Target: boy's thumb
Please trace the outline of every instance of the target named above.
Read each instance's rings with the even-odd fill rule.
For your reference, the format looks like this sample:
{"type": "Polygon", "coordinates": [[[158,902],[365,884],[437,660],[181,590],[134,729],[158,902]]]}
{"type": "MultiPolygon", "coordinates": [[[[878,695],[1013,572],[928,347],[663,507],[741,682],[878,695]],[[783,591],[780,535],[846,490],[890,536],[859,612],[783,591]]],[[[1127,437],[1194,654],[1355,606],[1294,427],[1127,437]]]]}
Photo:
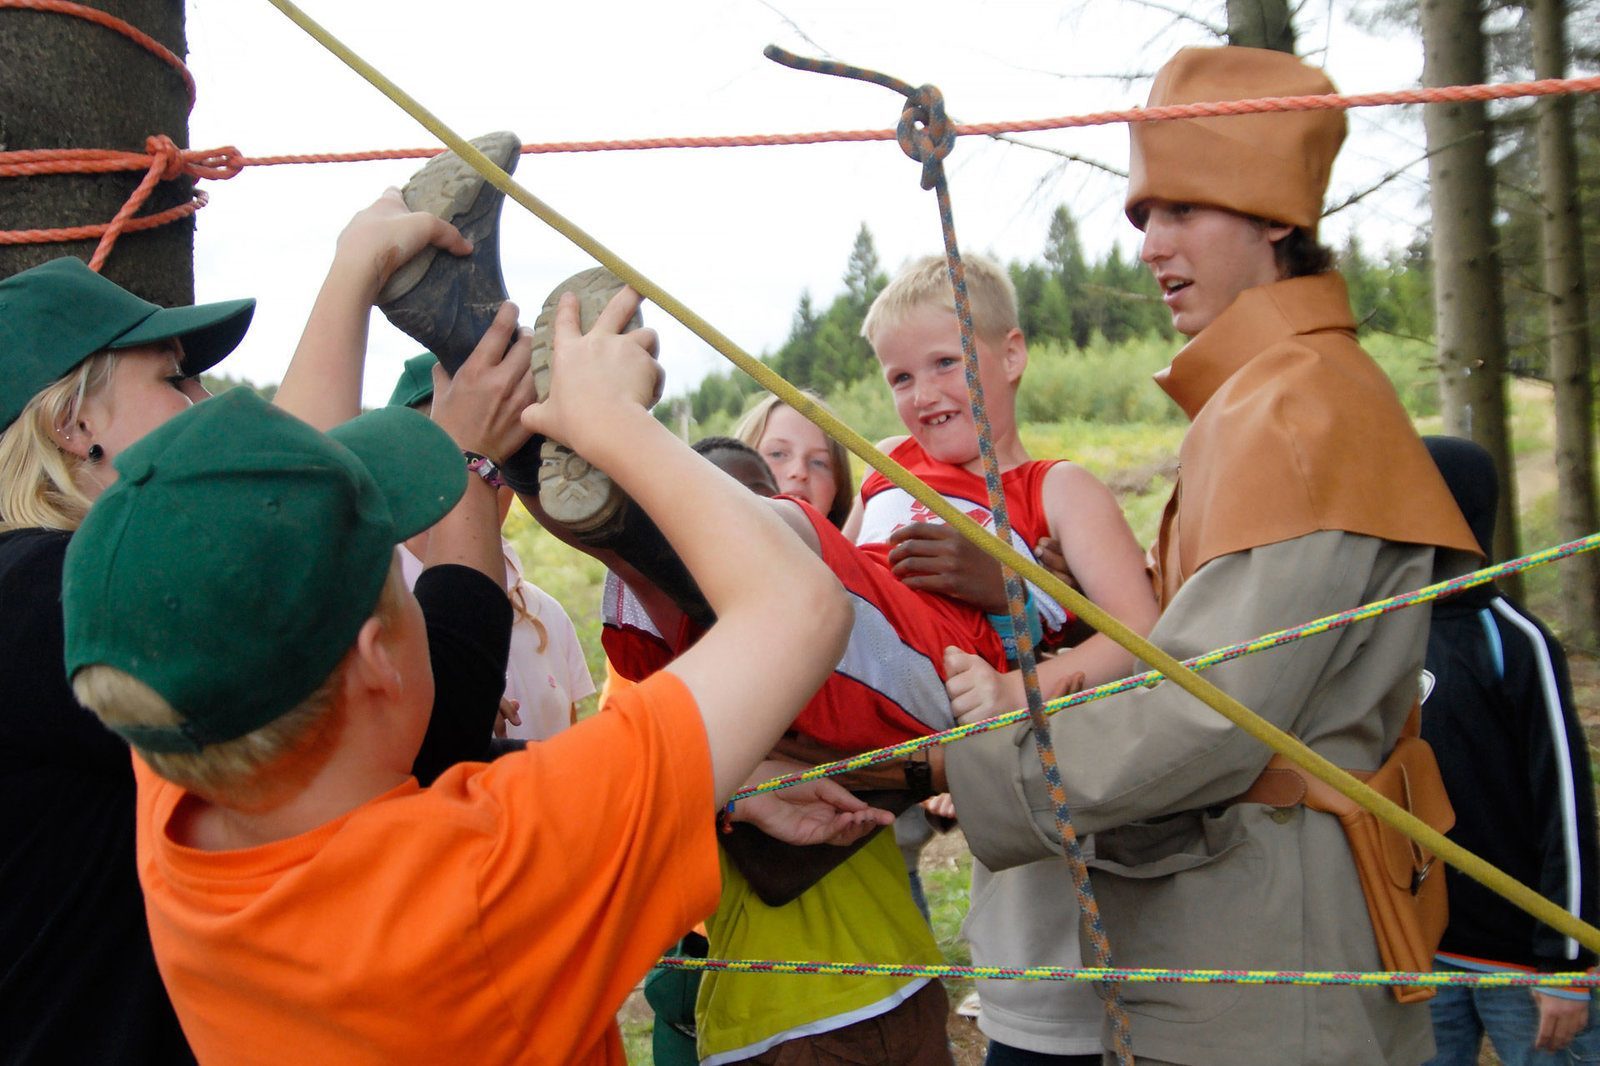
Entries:
{"type": "Polygon", "coordinates": [[[944,652],[944,663],[947,675],[954,675],[967,669],[969,663],[977,657],[954,646],[947,646],[944,652]]]}

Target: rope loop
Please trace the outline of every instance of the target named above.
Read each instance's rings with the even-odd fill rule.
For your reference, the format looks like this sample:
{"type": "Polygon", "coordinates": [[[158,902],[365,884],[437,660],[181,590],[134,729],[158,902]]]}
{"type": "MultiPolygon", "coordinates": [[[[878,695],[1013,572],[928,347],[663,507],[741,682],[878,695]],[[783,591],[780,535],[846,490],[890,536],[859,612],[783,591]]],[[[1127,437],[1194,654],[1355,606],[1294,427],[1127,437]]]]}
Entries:
{"type": "Polygon", "coordinates": [[[942,175],[942,161],[952,150],[956,141],[956,132],[946,116],[942,92],[935,85],[927,84],[909,92],[896,131],[897,142],[906,155],[923,166],[921,189],[934,190],[942,175]]]}

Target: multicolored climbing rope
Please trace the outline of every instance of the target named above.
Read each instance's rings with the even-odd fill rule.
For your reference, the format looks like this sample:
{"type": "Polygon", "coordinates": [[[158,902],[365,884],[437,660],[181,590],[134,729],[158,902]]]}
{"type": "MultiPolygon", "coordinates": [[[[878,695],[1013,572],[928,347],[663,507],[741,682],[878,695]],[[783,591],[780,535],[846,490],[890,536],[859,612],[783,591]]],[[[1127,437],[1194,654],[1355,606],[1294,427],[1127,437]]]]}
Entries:
{"type": "Polygon", "coordinates": [[[1383,987],[1393,986],[1470,987],[1490,988],[1527,987],[1600,988],[1600,975],[1584,972],[1532,973],[1513,971],[1487,972],[1436,971],[1424,972],[1382,971],[1373,972],[1211,969],[1186,968],[1004,967],[938,964],[869,963],[708,959],[673,956],[661,958],[660,967],[695,972],[724,972],[811,975],[885,976],[914,978],[1158,984],[1212,984],[1383,987]]]}

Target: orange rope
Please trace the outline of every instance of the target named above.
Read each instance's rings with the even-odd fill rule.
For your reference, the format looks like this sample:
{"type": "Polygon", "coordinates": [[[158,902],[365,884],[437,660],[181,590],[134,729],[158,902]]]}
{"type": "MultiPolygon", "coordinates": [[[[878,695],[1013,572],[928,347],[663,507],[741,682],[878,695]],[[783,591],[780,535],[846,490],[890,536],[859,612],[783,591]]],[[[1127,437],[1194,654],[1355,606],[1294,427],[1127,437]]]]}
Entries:
{"type": "MultiPolygon", "coordinates": [[[[184,176],[225,179],[239,173],[237,149],[228,148],[207,152],[181,151],[167,134],[158,134],[146,138],[145,154],[96,149],[35,149],[0,153],[0,176],[8,177],[58,173],[106,173],[143,168],[147,172],[109,223],[65,228],[0,231],[0,244],[50,243],[99,237],[99,242],[87,265],[98,273],[122,233],[143,231],[191,216],[208,202],[206,194],[198,190],[189,202],[142,218],[134,217],[158,184],[184,176]]],[[[171,50],[131,24],[106,12],[67,0],[0,0],[0,9],[18,9],[63,14],[99,25],[122,35],[171,67],[183,80],[191,110],[196,98],[196,84],[183,62],[171,50]]]]}
{"type": "MultiPolygon", "coordinates": [[[[1294,111],[1341,110],[1365,107],[1447,102],[1473,102],[1563,94],[1600,92],[1600,76],[1460,86],[1433,87],[1357,94],[1332,94],[1265,98],[1126,109],[1040,119],[952,125],[956,136],[989,136],[1006,133],[1033,132],[1111,124],[1294,111]]],[[[895,129],[864,129],[768,134],[664,137],[598,141],[572,141],[524,144],[522,154],[550,154],[682,148],[687,149],[802,145],[839,142],[894,141],[895,129]]],[[[255,166],[321,162],[351,162],[390,159],[428,158],[444,150],[418,148],[362,152],[244,157],[241,165],[255,166]]]]}
{"type": "Polygon", "coordinates": [[[17,9],[64,14],[91,22],[119,33],[167,64],[181,77],[185,85],[191,109],[196,99],[196,88],[193,78],[180,58],[159,42],[129,23],[106,12],[67,0],[0,0],[0,9],[17,9]]]}

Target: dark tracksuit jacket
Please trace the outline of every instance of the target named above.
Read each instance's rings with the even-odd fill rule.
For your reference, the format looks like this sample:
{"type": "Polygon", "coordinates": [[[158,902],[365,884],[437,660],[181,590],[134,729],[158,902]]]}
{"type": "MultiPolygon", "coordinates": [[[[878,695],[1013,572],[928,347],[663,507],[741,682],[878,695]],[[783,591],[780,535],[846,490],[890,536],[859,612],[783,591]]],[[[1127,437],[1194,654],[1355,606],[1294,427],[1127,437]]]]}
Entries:
{"type": "MultiPolygon", "coordinates": [[[[1435,750],[1457,820],[1449,837],[1590,924],[1600,918],[1600,872],[1597,868],[1596,815],[1588,744],[1574,708],[1566,660],[1560,645],[1537,619],[1487,585],[1434,605],[1425,667],[1422,734],[1435,750]]],[[[1585,969],[1595,965],[1597,956],[1453,869],[1447,870],[1450,916],[1440,952],[1548,971],[1585,969]]]]}

